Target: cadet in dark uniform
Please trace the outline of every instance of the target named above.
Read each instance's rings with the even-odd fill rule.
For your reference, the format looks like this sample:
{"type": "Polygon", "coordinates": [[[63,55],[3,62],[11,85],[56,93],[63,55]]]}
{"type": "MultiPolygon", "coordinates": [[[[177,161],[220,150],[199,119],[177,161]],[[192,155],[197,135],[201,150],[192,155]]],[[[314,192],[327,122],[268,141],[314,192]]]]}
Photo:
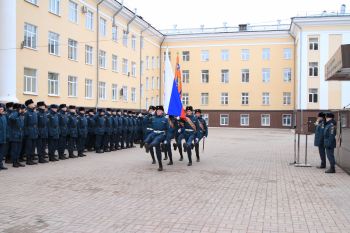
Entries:
{"type": "Polygon", "coordinates": [[[29,165],[33,165],[37,164],[34,160],[34,159],[36,144],[38,137],[38,119],[37,112],[34,111],[35,105],[32,99],[30,99],[24,102],[27,108],[27,110],[24,115],[24,123],[25,141],[26,139],[25,146],[25,151],[27,159],[26,164],[29,165]]]}
{"type": "Polygon", "coordinates": [[[127,112],[126,110],[123,111],[122,120],[122,124],[123,128],[122,135],[121,145],[121,149],[124,149],[128,147],[128,132],[129,124],[127,112]]]}
{"type": "Polygon", "coordinates": [[[166,134],[169,127],[169,125],[168,121],[165,117],[164,114],[164,110],[163,106],[157,106],[156,109],[156,115],[152,120],[152,126],[153,132],[149,134],[145,140],[145,148],[147,153],[149,152],[150,148],[155,147],[156,151],[157,158],[159,166],[158,171],[162,171],[163,169],[162,162],[162,158],[160,145],[166,138],[166,134]]]}
{"type": "Polygon", "coordinates": [[[116,149],[119,150],[121,149],[121,145],[123,129],[123,121],[121,113],[121,111],[119,108],[117,111],[117,115],[116,117],[118,122],[117,135],[116,145],[116,149]]]}
{"type": "Polygon", "coordinates": [[[326,116],[326,120],[324,132],[324,144],[326,151],[327,157],[329,161],[330,165],[330,168],[324,173],[335,173],[335,163],[334,150],[336,147],[336,122],[334,119],[334,114],[330,112],[327,112],[325,118],[326,116]]]}
{"type": "Polygon", "coordinates": [[[168,119],[168,125],[169,125],[166,136],[166,139],[164,143],[164,148],[166,158],[167,156],[169,157],[169,161],[168,165],[173,165],[172,152],[171,144],[171,140],[175,138],[175,134],[177,129],[177,123],[175,118],[173,117],[175,116],[169,116],[168,119]]]}
{"type": "Polygon", "coordinates": [[[95,136],[96,134],[95,147],[96,153],[104,153],[103,146],[104,146],[103,142],[103,138],[105,134],[105,125],[106,125],[105,121],[106,121],[105,117],[105,113],[103,109],[98,109],[98,115],[96,116],[95,123],[96,121],[95,128],[95,136]]]}
{"type": "Polygon", "coordinates": [[[11,159],[14,167],[16,168],[26,166],[19,162],[19,156],[21,152],[22,143],[24,135],[24,118],[25,106],[20,104],[14,104],[13,109],[14,107],[14,111],[10,114],[9,118],[10,134],[9,138],[11,145],[11,159]]]}
{"type": "Polygon", "coordinates": [[[3,164],[3,160],[6,148],[7,138],[7,119],[5,113],[5,104],[4,106],[1,102],[0,105],[0,170],[7,170],[7,169],[3,164]]]}
{"type": "MultiPolygon", "coordinates": [[[[140,147],[142,148],[145,142],[145,140],[148,136],[150,134],[153,132],[152,124],[152,120],[154,117],[156,108],[154,106],[150,106],[148,112],[148,113],[143,119],[143,141],[141,145],[140,143],[140,147]]],[[[156,162],[153,148],[154,147],[150,148],[150,152],[152,159],[152,164],[155,164],[156,162]]]]}
{"type": "Polygon", "coordinates": [[[197,131],[197,140],[195,144],[195,149],[197,160],[198,163],[200,161],[199,150],[199,143],[203,138],[207,138],[208,136],[208,128],[206,122],[202,117],[202,113],[200,109],[196,109],[195,112],[195,114],[198,120],[199,127],[197,131]]]}
{"type": "Polygon", "coordinates": [[[95,118],[95,114],[93,109],[89,109],[88,114],[87,120],[88,122],[88,130],[87,147],[88,151],[93,151],[93,149],[95,146],[95,127],[96,123],[95,118]]]}
{"type": "Polygon", "coordinates": [[[80,157],[87,156],[84,154],[85,146],[86,142],[88,133],[88,124],[87,119],[85,115],[85,108],[81,107],[78,110],[78,118],[77,116],[78,122],[78,139],[77,144],[78,156],[80,157]]]}
{"type": "Polygon", "coordinates": [[[118,130],[119,124],[117,116],[117,111],[116,109],[112,109],[112,127],[112,133],[110,145],[111,149],[111,151],[116,151],[118,146],[117,140],[118,130]]]}
{"type": "Polygon", "coordinates": [[[314,146],[318,147],[320,157],[321,161],[321,165],[317,167],[321,169],[326,168],[326,155],[324,143],[324,137],[325,119],[325,114],[322,112],[321,111],[318,115],[318,117],[316,123],[315,135],[314,142],[314,146]]]}
{"type": "Polygon", "coordinates": [[[68,128],[67,123],[68,125],[68,116],[66,112],[67,111],[67,107],[66,104],[62,104],[59,106],[60,110],[58,115],[59,119],[59,130],[60,134],[58,147],[59,159],[63,160],[67,159],[64,152],[65,152],[67,145],[68,128]]]}
{"type": "Polygon", "coordinates": [[[37,104],[37,108],[38,114],[37,112],[38,118],[38,134],[37,147],[37,151],[39,159],[39,163],[48,163],[45,159],[46,149],[48,141],[48,119],[46,110],[46,106],[44,102],[38,102],[37,104]]]}
{"type": "Polygon", "coordinates": [[[67,126],[68,126],[68,146],[69,158],[77,158],[76,154],[75,156],[74,153],[74,149],[75,149],[77,145],[78,131],[78,120],[76,114],[76,107],[72,105],[70,107],[69,105],[69,110],[67,126]]]}
{"type": "Polygon", "coordinates": [[[11,144],[9,140],[10,135],[9,118],[10,115],[13,111],[13,107],[14,103],[13,102],[10,102],[6,103],[6,110],[7,128],[7,135],[6,141],[7,141],[4,151],[5,149],[5,163],[11,163],[11,148],[10,146],[11,144]]]}
{"type": "Polygon", "coordinates": [[[49,134],[48,143],[48,147],[49,161],[58,161],[60,160],[56,159],[55,155],[56,149],[58,152],[58,147],[60,135],[59,131],[60,127],[59,122],[59,116],[57,112],[58,111],[58,107],[55,103],[50,106],[48,117],[48,129],[49,127],[48,136],[49,134]]]}
{"type": "Polygon", "coordinates": [[[188,166],[192,166],[192,152],[193,146],[192,142],[198,142],[197,133],[199,126],[198,120],[193,114],[193,108],[192,106],[188,106],[187,108],[186,106],[186,120],[184,124],[184,135],[185,143],[183,144],[184,150],[188,155],[188,159],[189,161],[188,166]]]}
{"type": "Polygon", "coordinates": [[[111,140],[113,129],[113,120],[111,114],[111,109],[109,108],[106,109],[105,120],[105,132],[103,141],[104,145],[104,152],[111,152],[111,147],[110,149],[111,144],[111,140]]]}
{"type": "Polygon", "coordinates": [[[184,131],[185,133],[184,125],[185,121],[184,120],[179,118],[177,121],[177,130],[175,134],[175,143],[174,141],[173,146],[175,151],[178,147],[178,149],[180,156],[180,157],[179,161],[183,161],[183,154],[182,145],[182,141],[184,138],[184,131]]]}

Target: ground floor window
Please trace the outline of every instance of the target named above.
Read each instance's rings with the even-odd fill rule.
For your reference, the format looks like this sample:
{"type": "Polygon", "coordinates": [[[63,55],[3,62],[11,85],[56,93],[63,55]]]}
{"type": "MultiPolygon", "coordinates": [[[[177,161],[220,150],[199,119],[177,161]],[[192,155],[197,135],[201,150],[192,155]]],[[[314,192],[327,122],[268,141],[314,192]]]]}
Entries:
{"type": "Polygon", "coordinates": [[[249,126],[249,114],[241,114],[240,117],[240,125],[243,126],[249,126]]]}
{"type": "Polygon", "coordinates": [[[229,115],[227,114],[220,114],[220,125],[223,126],[228,126],[229,124],[229,115]]]}
{"type": "Polygon", "coordinates": [[[270,126],[270,114],[262,114],[261,117],[261,126],[270,126]]]}
{"type": "Polygon", "coordinates": [[[291,126],[292,119],[292,115],[290,114],[283,114],[282,117],[282,126],[291,126]]]}

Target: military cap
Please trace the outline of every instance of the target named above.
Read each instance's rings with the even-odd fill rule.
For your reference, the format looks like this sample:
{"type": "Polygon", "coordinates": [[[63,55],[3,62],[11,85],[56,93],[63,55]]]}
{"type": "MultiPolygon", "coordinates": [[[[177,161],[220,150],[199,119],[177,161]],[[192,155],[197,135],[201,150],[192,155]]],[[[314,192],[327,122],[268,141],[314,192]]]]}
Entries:
{"type": "Polygon", "coordinates": [[[65,105],[67,104],[60,104],[59,107],[60,109],[68,107],[65,105]]]}
{"type": "Polygon", "coordinates": [[[41,102],[37,102],[37,107],[46,106],[45,102],[43,101],[39,101],[41,102]]]}
{"type": "Polygon", "coordinates": [[[119,112],[123,112],[119,109],[115,110],[119,113],[119,112]]]}
{"type": "Polygon", "coordinates": [[[199,109],[197,109],[196,108],[195,113],[201,113],[203,112],[199,109]]]}
{"type": "Polygon", "coordinates": [[[83,107],[79,107],[78,110],[79,112],[84,111],[85,111],[85,108],[83,107]]]}
{"type": "Polygon", "coordinates": [[[107,112],[111,112],[112,111],[111,108],[107,108],[106,110],[107,112]]]}
{"type": "Polygon", "coordinates": [[[187,106],[186,109],[186,111],[193,111],[193,107],[191,106],[187,106]]]}
{"type": "Polygon", "coordinates": [[[333,113],[331,112],[327,112],[325,115],[326,118],[334,118],[335,117],[333,113]]]}
{"type": "Polygon", "coordinates": [[[113,112],[113,113],[118,111],[116,109],[112,109],[111,112],[113,112]]]}
{"type": "Polygon", "coordinates": [[[157,106],[156,105],[156,110],[160,110],[164,111],[164,107],[161,105],[157,106]]]}
{"type": "Polygon", "coordinates": [[[94,113],[94,109],[89,109],[88,112],[89,114],[90,112],[94,113]]]}
{"type": "Polygon", "coordinates": [[[25,101],[25,106],[29,106],[29,105],[34,103],[35,102],[31,99],[29,99],[25,101]]]}
{"type": "Polygon", "coordinates": [[[56,104],[51,104],[50,107],[52,109],[58,109],[58,105],[56,104]]]}
{"type": "Polygon", "coordinates": [[[106,111],[102,108],[101,108],[99,109],[98,110],[99,113],[105,112],[106,111]]]}
{"type": "Polygon", "coordinates": [[[150,107],[149,105],[149,110],[156,110],[156,107],[152,105],[150,107]]]}
{"type": "Polygon", "coordinates": [[[20,104],[18,103],[14,103],[13,105],[13,109],[19,109],[20,108],[20,104]]]}
{"type": "Polygon", "coordinates": [[[318,117],[324,118],[325,117],[325,113],[323,112],[319,112],[318,115],[318,117]]]}
{"type": "Polygon", "coordinates": [[[128,114],[132,114],[132,111],[128,110],[130,111],[127,111],[128,114]]]}
{"type": "Polygon", "coordinates": [[[19,109],[26,109],[26,105],[22,104],[21,103],[19,109]]]}
{"type": "Polygon", "coordinates": [[[71,106],[70,104],[69,109],[76,109],[76,106],[72,105],[71,106]]]}
{"type": "Polygon", "coordinates": [[[0,108],[1,108],[5,109],[5,105],[1,103],[0,104],[0,108]]]}
{"type": "Polygon", "coordinates": [[[13,107],[14,103],[13,102],[9,102],[7,103],[6,104],[6,108],[10,108],[13,107]]]}

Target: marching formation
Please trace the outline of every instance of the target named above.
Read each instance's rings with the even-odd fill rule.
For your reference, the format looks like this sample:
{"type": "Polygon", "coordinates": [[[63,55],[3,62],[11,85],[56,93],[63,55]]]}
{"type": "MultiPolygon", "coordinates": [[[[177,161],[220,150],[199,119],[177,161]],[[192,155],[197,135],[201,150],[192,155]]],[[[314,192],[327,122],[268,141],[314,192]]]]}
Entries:
{"type": "Polygon", "coordinates": [[[174,150],[179,150],[181,162],[183,159],[183,149],[188,155],[188,166],[192,165],[192,149],[195,149],[197,159],[199,163],[199,142],[209,134],[206,123],[201,116],[201,110],[196,110],[193,116],[193,107],[186,107],[187,117],[182,119],[171,116],[165,116],[163,106],[150,106],[149,111],[145,113],[137,113],[130,111],[109,108],[105,109],[98,109],[96,113],[94,109],[86,110],[82,107],[52,104],[48,106],[43,102],[34,103],[31,98],[23,104],[9,102],[5,105],[0,103],[0,170],[7,170],[3,162],[4,158],[6,163],[11,163],[16,168],[25,166],[23,162],[28,165],[32,165],[86,156],[84,151],[95,151],[97,154],[135,147],[134,144],[138,144],[152,155],[152,164],[156,163],[154,151],[155,150],[159,166],[159,171],[163,170],[161,152],[165,153],[165,159],[169,158],[169,165],[173,165],[171,141],[175,140],[173,144],[174,150]],[[183,139],[185,143],[181,145],[183,139]]]}

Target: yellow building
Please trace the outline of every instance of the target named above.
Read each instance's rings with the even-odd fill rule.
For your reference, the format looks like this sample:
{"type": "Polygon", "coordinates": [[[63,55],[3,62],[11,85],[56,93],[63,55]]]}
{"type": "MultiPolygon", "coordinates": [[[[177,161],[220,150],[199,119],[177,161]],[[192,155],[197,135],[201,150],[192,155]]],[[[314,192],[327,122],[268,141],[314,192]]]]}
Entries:
{"type": "Polygon", "coordinates": [[[0,19],[3,23],[0,27],[0,102],[15,101],[23,102],[31,97],[36,101],[44,100],[47,104],[56,103],[64,103],[88,107],[107,107],[140,110],[162,103],[164,86],[163,65],[165,49],[169,49],[174,70],[176,57],[179,56],[183,82],[183,104],[201,108],[210,126],[247,127],[292,127],[296,119],[295,113],[303,109],[303,114],[297,115],[304,121],[315,114],[314,111],[329,109],[338,109],[350,103],[350,85],[345,82],[325,82],[324,65],[342,43],[350,43],[350,17],[347,13],[292,18],[291,24],[285,25],[280,24],[264,26],[241,25],[234,27],[158,30],[153,27],[134,11],[129,10],[116,0],[18,0],[14,1],[0,1],[0,19]]]}

